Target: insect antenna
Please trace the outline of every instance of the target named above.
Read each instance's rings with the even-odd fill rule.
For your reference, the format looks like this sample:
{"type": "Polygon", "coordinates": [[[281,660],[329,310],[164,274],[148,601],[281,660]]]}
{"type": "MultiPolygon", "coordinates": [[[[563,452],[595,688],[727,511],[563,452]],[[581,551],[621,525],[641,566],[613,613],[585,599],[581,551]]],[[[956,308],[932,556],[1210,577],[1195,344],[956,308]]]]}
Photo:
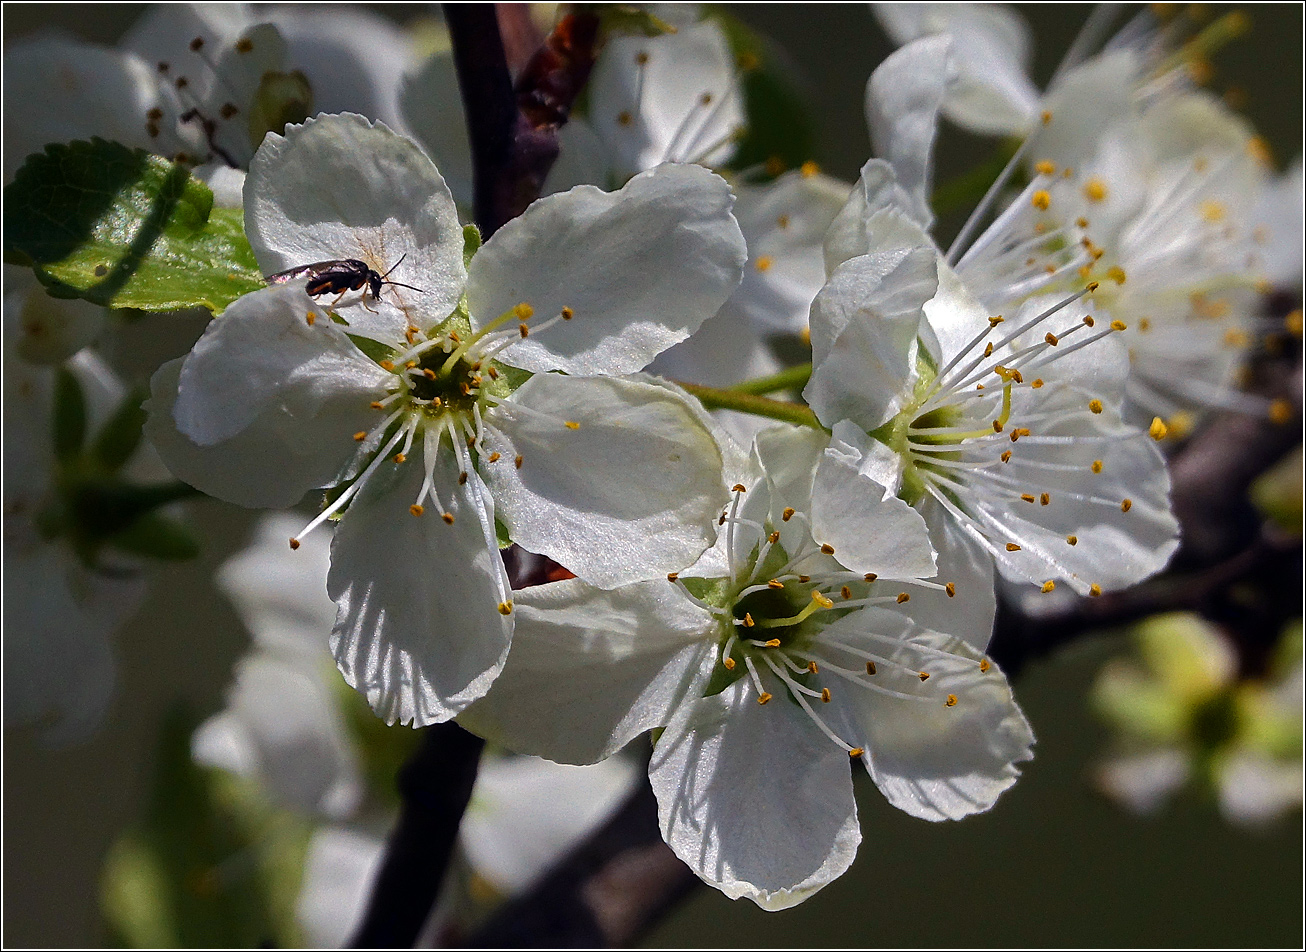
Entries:
{"type": "Polygon", "coordinates": [[[422,293],[430,293],[423,289],[402,283],[387,280],[389,274],[393,272],[406,257],[406,252],[386,273],[380,276],[382,283],[418,291],[422,293]]]}

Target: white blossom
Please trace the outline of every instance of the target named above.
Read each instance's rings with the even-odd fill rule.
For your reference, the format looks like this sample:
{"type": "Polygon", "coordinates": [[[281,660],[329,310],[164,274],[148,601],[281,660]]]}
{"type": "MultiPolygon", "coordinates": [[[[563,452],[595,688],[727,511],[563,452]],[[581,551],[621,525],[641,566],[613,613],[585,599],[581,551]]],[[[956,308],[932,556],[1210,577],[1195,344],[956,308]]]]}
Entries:
{"type": "MultiPolygon", "coordinates": [[[[489,694],[462,714],[461,723],[513,748],[570,763],[589,763],[607,756],[647,729],[662,728],[649,768],[665,839],[698,875],[733,898],[746,896],[769,910],[795,905],[846,870],[860,841],[848,758],[861,761],[891,804],[930,820],[953,819],[988,809],[1017,776],[1016,763],[1029,758],[1032,736],[1002,676],[978,647],[933,625],[938,604],[980,596],[985,579],[970,574],[936,582],[933,554],[920,516],[856,469],[854,457],[819,433],[785,428],[759,433],[748,472],[722,516],[718,542],[695,567],[668,578],[605,591],[572,579],[518,593],[519,632],[505,672],[489,694]]],[[[969,607],[990,617],[992,605],[981,596],[969,607]]]]}
{"type": "Polygon", "coordinates": [[[313,487],[341,487],[309,529],[349,507],[335,535],[328,588],[340,608],[332,641],[340,668],[385,719],[424,724],[449,718],[487,688],[502,664],[512,629],[512,600],[499,551],[499,523],[509,537],[603,586],[621,583],[691,561],[711,540],[702,519],[721,499],[720,454],[700,410],[677,391],[648,378],[628,377],[714,312],[738,281],[744,252],[725,184],[703,169],[667,166],[635,179],[617,194],[586,187],[540,201],[502,229],[464,266],[464,239],[452,199],[434,166],[411,142],[355,116],[320,118],[271,137],[251,167],[246,199],[247,233],[265,273],[329,258],[356,258],[410,287],[384,286],[376,299],[366,287],[347,302],[314,301],[295,280],[244,296],[209,327],[190,355],[156,373],[148,430],[173,472],[212,495],[249,506],[288,506],[313,487]]]}

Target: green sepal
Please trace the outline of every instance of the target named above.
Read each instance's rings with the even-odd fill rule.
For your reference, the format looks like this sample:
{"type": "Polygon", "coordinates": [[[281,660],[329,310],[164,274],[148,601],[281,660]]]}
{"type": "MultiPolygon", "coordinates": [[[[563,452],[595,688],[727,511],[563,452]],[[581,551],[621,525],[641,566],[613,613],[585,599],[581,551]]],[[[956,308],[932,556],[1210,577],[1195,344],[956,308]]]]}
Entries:
{"type": "Polygon", "coordinates": [[[496,539],[501,550],[509,548],[513,543],[508,529],[496,514],[495,521],[496,539]]]}
{"type": "Polygon", "coordinates": [[[597,4],[588,11],[597,13],[600,19],[600,30],[604,36],[610,33],[651,37],[677,32],[676,27],[651,13],[645,9],[633,4],[597,4]]]}
{"type": "Polygon", "coordinates": [[[133,389],[120,403],[114,412],[101,427],[89,450],[92,462],[109,472],[115,472],[123,467],[140,444],[143,434],[143,426],[147,416],[142,404],[149,395],[147,388],[139,387],[133,389]]]}
{"type": "Polygon", "coordinates": [[[393,347],[369,338],[355,335],[347,334],[351,342],[367,357],[378,364],[384,360],[392,360],[397,355],[393,347]]]}
{"type": "Polygon", "coordinates": [[[464,246],[463,253],[464,268],[470,267],[473,258],[482,245],[482,237],[478,227],[472,223],[463,227],[464,246]]]}
{"type": "Polygon", "coordinates": [[[202,307],[219,314],[234,299],[266,285],[243,230],[243,213],[237,209],[214,208],[212,190],[191,175],[188,167],[122,144],[97,139],[52,145],[28,158],[4,192],[4,261],[30,267],[54,297],[79,298],[107,307],[166,312],[202,307]]]}
{"type": "Polygon", "coordinates": [[[138,517],[125,529],[107,538],[105,545],[132,554],[167,561],[187,560],[197,556],[200,548],[199,539],[186,526],[176,520],[156,512],[151,512],[138,517]]]}
{"type": "Polygon", "coordinates": [[[56,459],[66,462],[75,458],[80,454],[86,437],[87,419],[86,403],[83,388],[74,374],[65,367],[60,367],[56,373],[53,400],[53,445],[56,459]]]}

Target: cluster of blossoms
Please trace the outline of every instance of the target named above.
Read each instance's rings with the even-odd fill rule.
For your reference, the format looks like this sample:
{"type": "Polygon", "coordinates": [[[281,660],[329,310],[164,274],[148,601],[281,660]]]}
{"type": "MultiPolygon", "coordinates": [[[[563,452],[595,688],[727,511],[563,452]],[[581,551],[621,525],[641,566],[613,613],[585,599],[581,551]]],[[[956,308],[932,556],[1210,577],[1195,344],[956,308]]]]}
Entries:
{"type": "MultiPolygon", "coordinates": [[[[1162,571],[1179,544],[1161,438],[1211,405],[1291,414],[1230,389],[1257,328],[1256,299],[1276,271],[1259,218],[1274,184],[1248,127],[1124,40],[1063,74],[1045,96],[987,65],[1024,42],[1000,13],[890,10],[883,14],[902,47],[871,76],[866,105],[876,156],[849,187],[815,168],[726,171],[745,123],[741,61],[715,21],[678,9],[665,36],[612,36],[597,59],[583,117],[567,123],[546,195],[487,239],[459,213],[470,193],[471,161],[452,77],[452,57],[440,53],[403,80],[369,71],[364,106],[321,113],[331,81],[295,69],[320,31],[291,14],[233,24],[175,7],[113,59],[52,47],[31,55],[133,83],[130,143],[203,161],[221,201],[243,208],[245,237],[269,286],[239,298],[207,326],[190,352],[154,373],[143,432],[173,475],[207,494],[249,508],[288,508],[314,489],[326,494],[317,515],[281,529],[284,565],[261,553],[256,570],[230,569],[260,649],[240,665],[229,708],[196,735],[196,758],[259,778],[287,803],[338,822],[357,817],[364,788],[321,648],[386,723],[424,726],[454,720],[506,749],[574,766],[605,762],[640,735],[655,732],[649,772],[665,841],[705,882],[771,910],[798,904],[849,868],[861,837],[849,767],[859,762],[892,805],[924,820],[958,819],[991,808],[1032,754],[1033,734],[988,650],[1000,583],[1096,598],[1162,571]],[[943,114],[990,132],[1022,132],[1027,180],[982,232],[945,251],[934,240],[929,198],[936,124],[943,114]],[[778,370],[773,335],[810,341],[806,426],[712,415],[677,382],[722,388],[778,370]],[[501,551],[510,544],[558,563],[569,578],[514,591],[501,551]]],[[[334,845],[355,858],[352,910],[380,846],[350,829],[334,845]]],[[[630,773],[622,766],[587,800],[612,804],[630,773]]],[[[377,61],[392,69],[409,55],[389,39],[377,61]]],[[[590,810],[568,827],[567,842],[607,811],[590,810]]],[[[342,941],[349,926],[334,920],[317,934],[342,941]]]]}

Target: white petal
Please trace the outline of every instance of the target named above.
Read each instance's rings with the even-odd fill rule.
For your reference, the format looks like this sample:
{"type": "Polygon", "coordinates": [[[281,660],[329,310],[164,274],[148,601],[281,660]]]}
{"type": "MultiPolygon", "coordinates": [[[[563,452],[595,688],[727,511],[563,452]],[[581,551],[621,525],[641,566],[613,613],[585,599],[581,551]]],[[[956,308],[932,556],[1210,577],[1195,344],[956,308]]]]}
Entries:
{"type": "MultiPolygon", "coordinates": [[[[247,236],[265,274],[334,259],[360,259],[380,274],[395,268],[389,279],[423,289],[383,287],[382,298],[398,303],[413,324],[426,329],[447,317],[458,303],[466,278],[463,262],[463,234],[452,197],[437,169],[415,144],[379,123],[374,124],[357,115],[322,116],[287,128],[285,137],[270,133],[252,162],[247,182],[245,215],[247,236]]],[[[365,318],[360,304],[341,312],[352,325],[365,318]]]]}
{"type": "Polygon", "coordinates": [[[662,578],[605,591],[573,579],[517,591],[515,643],[503,672],[488,694],[460,715],[462,725],[510,749],[566,763],[587,764],[606,758],[644,731],[663,726],[686,697],[698,697],[710,673],[715,623],[710,615],[684,597],[676,586],[662,578]]]}
{"type": "Polygon", "coordinates": [[[849,448],[832,445],[821,456],[812,490],[812,532],[818,542],[833,545],[837,559],[844,567],[859,573],[874,573],[885,578],[929,578],[935,574],[935,559],[926,523],[918,513],[880,484],[859,472],[860,456],[849,448]]]}
{"type": "Polygon", "coordinates": [[[882,159],[871,159],[865,164],[844,208],[837,214],[826,234],[824,253],[827,274],[833,274],[840,264],[861,255],[898,249],[933,246],[927,230],[929,218],[917,219],[914,201],[898,183],[892,167],[882,159]]]}
{"type": "Polygon", "coordinates": [[[745,243],[730,209],[734,198],[725,180],[697,166],[663,166],[636,177],[617,193],[606,193],[587,185],[539,200],[497,232],[473,259],[468,282],[468,302],[476,324],[484,326],[523,301],[531,305],[538,320],[553,317],[569,307],[575,316],[530,336],[505,351],[502,360],[531,371],[563,370],[569,373],[632,373],[645,367],[657,354],[685,338],[720,308],[739,283],[746,254],[745,243]]]}
{"type": "Polygon", "coordinates": [[[695,873],[733,899],[746,896],[764,909],[777,910],[796,905],[841,875],[853,861],[860,838],[847,754],[828,740],[798,706],[781,696],[761,706],[746,678],[717,695],[699,701],[688,716],[677,719],[658,740],[650,767],[650,779],[659,804],[659,818],[665,841],[695,873]]]}
{"type": "Polygon", "coordinates": [[[46,293],[29,269],[7,264],[3,268],[5,288],[4,309],[8,333],[12,335],[12,340],[6,340],[6,347],[13,346],[23,361],[36,364],[56,364],[72,356],[96,338],[104,327],[107,312],[104,308],[81,300],[55,298],[46,293]]]}
{"type": "Polygon", "coordinates": [[[16,44],[4,51],[3,70],[5,94],[4,127],[4,178],[7,183],[30,154],[40,152],[47,143],[89,139],[93,135],[152,151],[157,147],[147,132],[147,112],[159,104],[158,87],[153,68],[133,55],[54,37],[49,37],[16,44]]]}
{"type": "Polygon", "coordinates": [[[343,827],[323,826],[316,831],[308,846],[301,887],[295,906],[296,919],[305,932],[309,946],[321,948],[341,948],[347,946],[361,921],[384,856],[385,844],[383,840],[358,830],[343,827]]]}
{"type": "Polygon", "coordinates": [[[953,585],[954,595],[923,588],[914,588],[911,593],[912,616],[922,625],[960,638],[975,650],[984,651],[992,638],[996,608],[994,560],[987,550],[958,524],[941,513],[937,501],[927,496],[916,505],[930,529],[930,541],[937,554],[937,574],[934,580],[940,584],[953,585]]]}
{"type": "Polygon", "coordinates": [[[460,487],[458,461],[446,447],[435,463],[435,488],[455,520],[449,525],[429,507],[420,518],[410,514],[424,474],[416,459],[401,465],[385,462],[352,503],[335,535],[327,589],[340,608],[330,646],[347,681],[365,695],[376,713],[388,722],[423,726],[448,720],[485,693],[502,668],[512,634],[512,616],[500,613],[499,606],[511,599],[507,577],[495,539],[493,501],[476,471],[460,487]]]}
{"type": "Polygon", "coordinates": [[[1303,797],[1301,780],[1302,760],[1279,760],[1257,751],[1237,751],[1220,767],[1218,782],[1221,813],[1232,822],[1248,825],[1267,825],[1294,808],[1300,809],[1303,797]]]}
{"type": "Polygon", "coordinates": [[[737,185],[735,213],[748,247],[749,259],[740,288],[732,295],[730,304],[758,326],[795,335],[806,329],[811,302],[825,281],[823,241],[832,221],[849,199],[849,185],[824,175],[791,171],[765,186],[737,185]]]}
{"type": "Polygon", "coordinates": [[[1185,751],[1174,748],[1161,748],[1148,752],[1111,758],[1098,766],[1094,778],[1100,789],[1134,811],[1143,814],[1155,812],[1167,799],[1187,782],[1191,771],[1190,758],[1185,751]]]}
{"type": "Polygon", "coordinates": [[[721,473],[722,457],[704,411],[679,391],[648,378],[582,378],[539,373],[490,415],[487,445],[502,458],[483,465],[510,536],[526,549],[545,554],[593,584],[609,587],[685,568],[712,542],[716,517],[727,496],[721,473]]]}
{"type": "Polygon", "coordinates": [[[910,395],[910,383],[916,368],[916,343],[923,316],[922,307],[937,290],[936,255],[932,247],[864,255],[842,264],[816,298],[812,310],[813,374],[803,394],[819,418],[828,425],[849,418],[869,432],[890,419],[910,395]]]}
{"type": "Polygon", "coordinates": [[[1085,158],[1094,154],[1106,128],[1132,113],[1134,89],[1142,67],[1137,56],[1127,51],[1117,51],[1094,57],[1068,73],[1047,96],[1043,107],[1052,115],[1049,122],[1037,126],[1028,154],[1036,160],[1050,160],[1058,167],[1082,165],[1085,158]]]}
{"type": "Polygon", "coordinates": [[[481,759],[472,798],[459,830],[461,846],[478,873],[506,896],[521,893],[593,831],[608,820],[643,777],[642,764],[632,756],[616,756],[589,766],[563,765],[532,757],[488,756],[481,759]]]}
{"type": "Polygon", "coordinates": [[[932,185],[932,153],[939,111],[952,73],[952,39],[946,36],[935,36],[914,41],[891,54],[876,69],[868,82],[865,105],[874,153],[890,161],[901,186],[911,199],[913,218],[928,227],[932,219],[930,200],[932,185]]]}
{"type": "Polygon", "coordinates": [[[323,631],[320,656],[303,665],[258,652],[240,662],[224,716],[235,721],[246,745],[251,775],[278,800],[291,808],[336,817],[347,817],[358,805],[364,793],[360,768],[336,698],[335,674],[326,651],[326,635],[323,631]]]}
{"type": "Polygon", "coordinates": [[[399,104],[406,123],[414,136],[441,171],[454,198],[462,205],[470,208],[473,201],[473,177],[471,149],[467,131],[467,125],[451,47],[446,47],[434,52],[419,69],[404,79],[399,95],[399,104]]]}
{"type": "Polygon", "coordinates": [[[589,119],[598,135],[607,143],[625,175],[641,172],[664,162],[701,162],[707,165],[722,165],[735,150],[731,136],[744,122],[742,97],[734,60],[720,25],[712,21],[682,24],[675,33],[652,37],[614,37],[606,44],[595,65],[588,87],[590,94],[589,119]]]}
{"type": "Polygon", "coordinates": [[[290,550],[288,540],[299,535],[308,520],[295,513],[277,513],[263,517],[258,524],[256,541],[223,564],[217,574],[217,584],[234,604],[245,625],[260,647],[274,651],[326,658],[326,641],[335,619],[336,609],[326,590],[331,538],[327,532],[314,532],[304,537],[298,549],[290,550]]]}
{"type": "Polygon", "coordinates": [[[913,697],[906,698],[846,685],[834,696],[860,730],[855,742],[867,748],[863,759],[872,778],[890,803],[911,815],[930,820],[956,819],[987,810],[1020,775],[1015,765],[1032,757],[1033,733],[1012,696],[1006,677],[991,662],[981,671],[981,654],[954,637],[926,631],[906,637],[898,648],[886,652],[882,642],[865,636],[887,626],[879,619],[890,612],[865,609],[837,621],[825,630],[848,644],[888,656],[876,676],[891,684],[899,664],[907,669],[900,678],[912,686],[913,697]],[[920,681],[914,671],[928,672],[929,680],[920,681]],[[958,700],[950,707],[946,702],[952,695],[958,700]]]}
{"type": "Polygon", "coordinates": [[[605,143],[595,133],[592,126],[582,118],[572,115],[557,132],[559,155],[546,178],[541,194],[548,195],[564,192],[579,185],[593,185],[603,188],[609,187],[613,179],[612,158],[605,143]]]}
{"type": "Polygon", "coordinates": [[[948,117],[962,127],[983,134],[1019,134],[1027,129],[1038,112],[1039,94],[1027,75],[1031,59],[1031,42],[1028,26],[1018,12],[989,4],[894,3],[872,5],[875,14],[895,42],[902,44],[921,36],[942,33],[953,39],[956,79],[950,84],[944,110],[948,117]]]}

